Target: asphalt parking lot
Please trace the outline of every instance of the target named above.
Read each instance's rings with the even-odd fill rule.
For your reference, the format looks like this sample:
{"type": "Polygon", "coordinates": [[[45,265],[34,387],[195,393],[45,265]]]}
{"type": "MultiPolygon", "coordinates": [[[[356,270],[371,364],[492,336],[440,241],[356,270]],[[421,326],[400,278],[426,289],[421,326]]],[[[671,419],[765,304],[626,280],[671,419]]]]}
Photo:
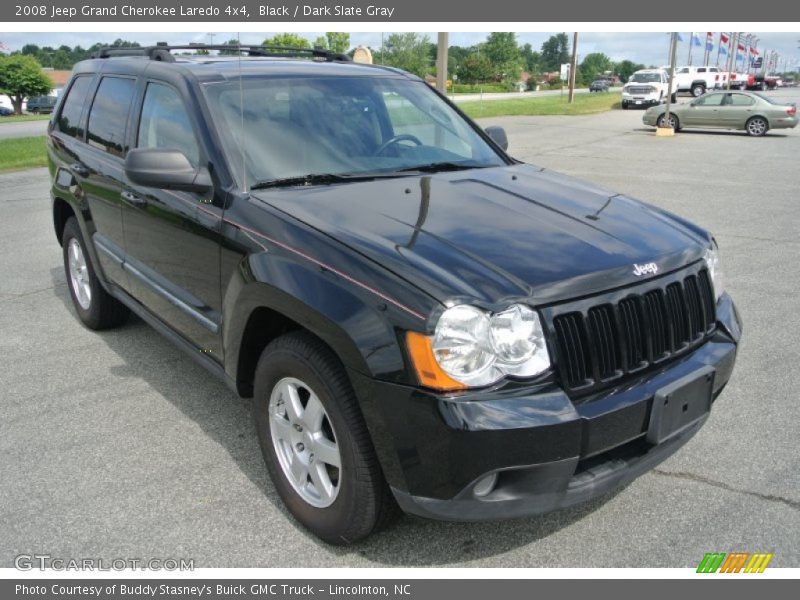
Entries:
{"type": "MultiPolygon", "coordinates": [[[[735,373],[701,432],[676,455],[623,490],[589,504],[537,518],[482,524],[450,524],[407,517],[365,542],[349,548],[329,548],[298,527],[282,507],[264,469],[246,401],[239,398],[138,319],[115,331],[96,334],[82,327],[73,313],[49,211],[47,170],[41,169],[0,175],[0,348],[3,358],[0,385],[0,567],[11,567],[15,555],[40,553],[62,558],[194,558],[196,567],[325,567],[344,566],[639,567],[696,566],[706,551],[774,552],[771,567],[800,567],[800,391],[798,331],[800,327],[800,167],[800,130],[777,131],[757,140],[737,132],[687,132],[661,139],[641,124],[641,111],[632,110],[577,117],[507,117],[485,121],[507,127],[512,155],[669,208],[712,230],[719,241],[727,284],[741,311],[745,328],[735,373]]],[[[800,104],[800,89],[775,92],[800,104]]]]}

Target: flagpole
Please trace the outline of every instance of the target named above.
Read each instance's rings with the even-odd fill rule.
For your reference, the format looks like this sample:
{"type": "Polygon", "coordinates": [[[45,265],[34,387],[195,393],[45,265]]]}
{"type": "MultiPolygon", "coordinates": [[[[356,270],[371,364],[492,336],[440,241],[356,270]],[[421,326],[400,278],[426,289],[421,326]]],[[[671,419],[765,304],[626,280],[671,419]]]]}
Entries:
{"type": "Polygon", "coordinates": [[[733,63],[733,59],[732,50],[735,43],[736,32],[731,32],[729,40],[729,50],[728,57],[726,63],[726,69],[727,73],[726,80],[726,84],[725,88],[728,90],[730,89],[730,85],[731,73],[733,63]]]}
{"type": "Polygon", "coordinates": [[[716,60],[716,65],[718,68],[719,64],[719,60],[722,44],[721,38],[722,34],[721,32],[720,35],[720,39],[718,45],[718,50],[716,60]]]}
{"type": "Polygon", "coordinates": [[[706,37],[704,45],[704,50],[703,65],[707,67],[708,61],[708,32],[706,32],[706,37]]]}
{"type": "Polygon", "coordinates": [[[687,63],[690,67],[692,63],[691,61],[693,42],[694,35],[695,31],[690,33],[689,44],[689,48],[687,60],[687,63]]]}

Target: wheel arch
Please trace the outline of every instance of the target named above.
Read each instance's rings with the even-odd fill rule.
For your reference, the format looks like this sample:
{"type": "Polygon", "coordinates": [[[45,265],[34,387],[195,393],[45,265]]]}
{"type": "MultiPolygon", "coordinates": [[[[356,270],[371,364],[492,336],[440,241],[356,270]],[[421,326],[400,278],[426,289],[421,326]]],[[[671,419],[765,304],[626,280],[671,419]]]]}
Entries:
{"type": "MultiPolygon", "coordinates": [[[[225,370],[241,396],[248,397],[252,395],[255,371],[259,357],[268,343],[287,332],[301,330],[306,331],[318,338],[338,356],[344,367],[374,377],[403,380],[407,373],[404,353],[397,330],[387,319],[383,311],[358,300],[355,296],[336,286],[307,286],[297,280],[291,292],[263,282],[252,282],[226,293],[223,321],[226,325],[223,331],[225,370]]],[[[293,281],[288,276],[281,281],[293,281]]]]}
{"type": "Polygon", "coordinates": [[[54,229],[59,244],[62,245],[62,241],[64,228],[68,219],[77,215],[76,214],[72,206],[64,199],[56,195],[53,200],[52,213],[54,229]]]}

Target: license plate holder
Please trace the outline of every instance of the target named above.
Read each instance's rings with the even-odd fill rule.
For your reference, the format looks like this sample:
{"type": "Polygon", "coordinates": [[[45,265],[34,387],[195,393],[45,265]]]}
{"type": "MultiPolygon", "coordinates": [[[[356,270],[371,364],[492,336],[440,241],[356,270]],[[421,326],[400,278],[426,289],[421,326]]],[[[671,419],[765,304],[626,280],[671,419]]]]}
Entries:
{"type": "Polygon", "coordinates": [[[706,366],[701,369],[690,374],[658,390],[654,396],[646,439],[653,444],[660,444],[679,434],[703,418],[710,412],[715,371],[712,366],[706,366]]]}

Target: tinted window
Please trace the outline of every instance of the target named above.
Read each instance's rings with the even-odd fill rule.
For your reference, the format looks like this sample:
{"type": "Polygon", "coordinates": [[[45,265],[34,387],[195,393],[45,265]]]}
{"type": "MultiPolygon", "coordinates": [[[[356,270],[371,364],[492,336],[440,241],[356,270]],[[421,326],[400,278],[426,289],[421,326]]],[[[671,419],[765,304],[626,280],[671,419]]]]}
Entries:
{"type": "Polygon", "coordinates": [[[134,93],[135,80],[131,79],[111,77],[104,77],[99,86],[90,112],[88,124],[88,143],[117,156],[122,156],[124,149],[124,139],[126,123],[131,100],[134,93]]]}
{"type": "Polygon", "coordinates": [[[730,104],[734,106],[747,106],[751,105],[755,102],[751,97],[741,94],[732,94],[730,100],[730,104]]]}
{"type": "Polygon", "coordinates": [[[85,105],[92,80],[92,76],[83,76],[75,79],[75,80],[70,88],[57,122],[58,130],[70,136],[77,137],[82,137],[83,132],[79,127],[81,114],[85,105]]]}
{"type": "Polygon", "coordinates": [[[147,86],[139,127],[137,141],[137,147],[146,148],[168,148],[181,150],[195,167],[199,164],[199,149],[186,108],[178,92],[172,88],[165,85],[151,83],[147,86]]]}
{"type": "Polygon", "coordinates": [[[705,73],[707,68],[701,67],[697,69],[698,74],[699,73],[705,73]]]}
{"type": "Polygon", "coordinates": [[[710,94],[705,96],[700,97],[696,102],[695,100],[695,105],[700,106],[720,106],[723,98],[725,94],[710,94]]]}

